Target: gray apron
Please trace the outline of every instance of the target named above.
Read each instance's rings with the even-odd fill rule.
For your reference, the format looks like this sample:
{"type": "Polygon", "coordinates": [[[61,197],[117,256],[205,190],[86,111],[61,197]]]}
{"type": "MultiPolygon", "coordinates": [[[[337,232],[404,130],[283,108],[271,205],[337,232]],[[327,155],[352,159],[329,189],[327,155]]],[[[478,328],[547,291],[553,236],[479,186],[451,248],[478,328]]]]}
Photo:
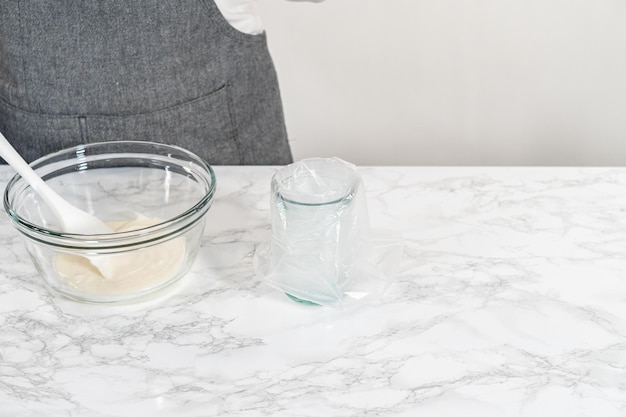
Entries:
{"type": "Polygon", "coordinates": [[[292,160],[287,138],[276,73],[268,52],[265,35],[247,35],[231,27],[212,0],[0,0],[0,130],[26,159],[30,161],[50,152],[82,143],[117,140],[146,140],[179,145],[200,155],[213,164],[286,164],[292,160]]]}

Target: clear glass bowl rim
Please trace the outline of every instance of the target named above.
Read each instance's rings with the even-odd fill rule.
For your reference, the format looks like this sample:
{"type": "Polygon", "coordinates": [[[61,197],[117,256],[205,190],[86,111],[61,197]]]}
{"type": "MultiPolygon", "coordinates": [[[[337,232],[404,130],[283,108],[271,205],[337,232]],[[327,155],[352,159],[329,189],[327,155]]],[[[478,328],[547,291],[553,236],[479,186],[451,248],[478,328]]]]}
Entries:
{"type": "MultiPolygon", "coordinates": [[[[180,233],[198,221],[210,207],[216,190],[216,177],[213,169],[207,161],[190,151],[178,146],[154,142],[144,141],[121,140],[118,141],[97,142],[79,145],[48,154],[34,161],[30,164],[35,170],[58,158],[66,157],[67,166],[77,165],[81,163],[81,155],[88,155],[98,160],[100,156],[108,159],[123,156],[130,153],[113,150],[91,154],[90,151],[95,151],[113,147],[145,148],[143,156],[156,155],[170,157],[174,154],[182,155],[197,168],[194,173],[208,184],[208,189],[203,197],[197,203],[177,216],[152,226],[127,232],[121,232],[109,234],[92,234],[88,235],[65,233],[50,229],[34,224],[23,218],[12,209],[10,198],[10,191],[23,179],[17,172],[7,183],[4,193],[4,207],[12,222],[18,231],[39,242],[50,245],[79,249],[95,249],[99,250],[141,245],[148,242],[160,240],[170,235],[180,233]],[[154,153],[155,148],[163,152],[154,153]]],[[[26,188],[31,187],[26,184],[26,188]]]]}

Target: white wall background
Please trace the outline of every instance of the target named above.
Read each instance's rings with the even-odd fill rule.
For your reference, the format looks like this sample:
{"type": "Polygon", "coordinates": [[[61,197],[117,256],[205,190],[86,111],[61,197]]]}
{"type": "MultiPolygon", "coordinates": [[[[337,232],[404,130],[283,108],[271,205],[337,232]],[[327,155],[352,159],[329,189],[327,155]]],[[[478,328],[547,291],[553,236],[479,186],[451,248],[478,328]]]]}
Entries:
{"type": "Polygon", "coordinates": [[[328,0],[318,4],[271,0],[257,1],[279,76],[294,158],[335,155],[360,165],[626,165],[626,0],[328,0]]]}

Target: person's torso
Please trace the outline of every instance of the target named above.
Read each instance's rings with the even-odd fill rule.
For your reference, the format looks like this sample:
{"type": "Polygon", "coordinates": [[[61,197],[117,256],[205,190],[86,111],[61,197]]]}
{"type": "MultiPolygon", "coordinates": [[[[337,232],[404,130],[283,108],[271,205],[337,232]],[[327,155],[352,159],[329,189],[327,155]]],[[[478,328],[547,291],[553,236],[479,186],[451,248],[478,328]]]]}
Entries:
{"type": "Polygon", "coordinates": [[[0,1],[0,126],[7,131],[30,159],[58,147],[83,142],[117,139],[153,140],[180,144],[195,151],[204,145],[207,155],[224,155],[215,159],[222,163],[270,163],[290,160],[276,77],[264,34],[250,35],[233,28],[224,17],[213,0],[80,0],[30,0],[10,1],[0,1]],[[272,158],[273,153],[283,154],[281,158],[272,158]]]}
{"type": "Polygon", "coordinates": [[[99,1],[43,0],[5,2],[0,34],[7,51],[1,51],[9,68],[1,64],[1,76],[0,97],[9,98],[13,105],[32,111],[61,114],[102,113],[132,114],[167,106],[209,92],[217,87],[206,82],[222,83],[231,69],[224,58],[232,47],[233,42],[224,31],[235,32],[222,19],[212,1],[122,0],[99,1]],[[55,101],[49,101],[50,90],[55,92],[55,101]]]}

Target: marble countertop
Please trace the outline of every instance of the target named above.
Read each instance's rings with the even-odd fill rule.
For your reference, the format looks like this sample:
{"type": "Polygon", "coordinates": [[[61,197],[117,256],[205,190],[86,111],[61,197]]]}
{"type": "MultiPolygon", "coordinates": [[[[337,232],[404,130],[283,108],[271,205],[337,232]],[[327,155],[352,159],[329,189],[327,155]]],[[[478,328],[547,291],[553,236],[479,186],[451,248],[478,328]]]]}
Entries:
{"type": "MultiPolygon", "coordinates": [[[[0,416],[170,416],[183,417],[206,416],[438,416],[624,416],[626,412],[626,168],[509,168],[361,167],[373,228],[402,232],[406,242],[398,273],[382,298],[375,302],[346,310],[297,304],[258,280],[251,259],[256,247],[270,236],[269,183],[273,167],[216,167],[218,186],[215,202],[208,214],[204,241],[194,269],[179,283],[159,297],[128,305],[103,306],[78,303],[49,295],[41,283],[18,235],[3,212],[0,218],[0,416]]],[[[2,166],[0,176],[2,189],[13,173],[2,166]]]]}

